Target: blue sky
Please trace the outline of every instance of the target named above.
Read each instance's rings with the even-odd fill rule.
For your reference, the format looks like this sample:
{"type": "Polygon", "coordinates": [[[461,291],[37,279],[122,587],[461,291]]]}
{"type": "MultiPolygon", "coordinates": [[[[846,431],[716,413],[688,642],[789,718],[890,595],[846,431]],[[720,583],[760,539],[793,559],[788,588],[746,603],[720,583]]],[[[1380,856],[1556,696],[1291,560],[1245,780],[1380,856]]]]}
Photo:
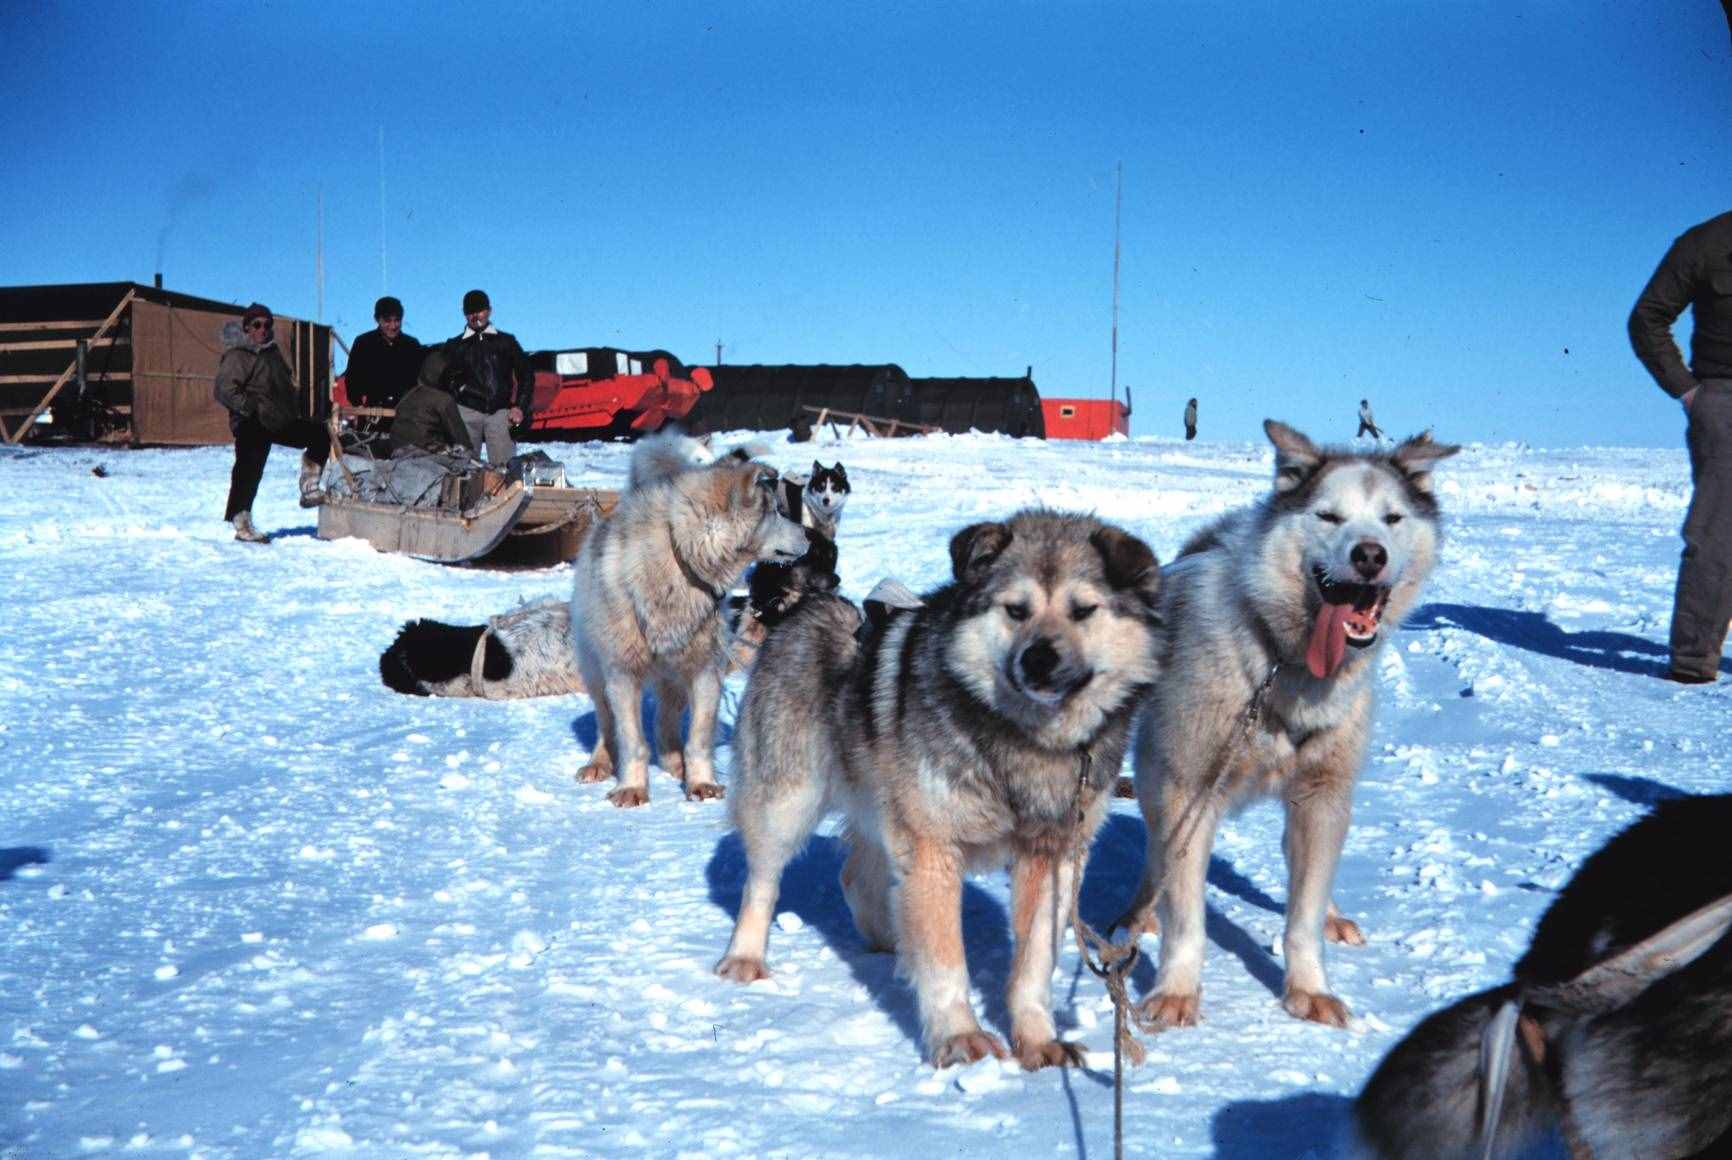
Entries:
{"type": "Polygon", "coordinates": [[[1628,309],[1673,236],[1732,205],[1732,41],[1718,3],[1343,3],[1329,5],[1240,3],[404,6],[0,5],[0,92],[13,115],[0,182],[0,284],[164,278],[170,289],[314,314],[316,201],[324,200],[324,318],[352,338],[384,289],[405,300],[407,330],[429,340],[456,332],[464,290],[487,288],[499,323],[532,347],[602,344],[668,348],[690,362],[764,362],[897,362],[913,375],[1033,374],[1044,395],[1102,396],[1109,381],[1114,164],[1124,163],[1118,379],[1135,393],[1134,432],[1176,434],[1185,398],[1199,396],[1204,438],[1250,439],[1268,414],[1332,440],[1351,436],[1357,399],[1370,397],[1385,427],[1467,440],[1677,445],[1683,418],[1633,360],[1624,330],[1628,309]],[[386,266],[382,286],[379,129],[384,128],[386,266]]]}

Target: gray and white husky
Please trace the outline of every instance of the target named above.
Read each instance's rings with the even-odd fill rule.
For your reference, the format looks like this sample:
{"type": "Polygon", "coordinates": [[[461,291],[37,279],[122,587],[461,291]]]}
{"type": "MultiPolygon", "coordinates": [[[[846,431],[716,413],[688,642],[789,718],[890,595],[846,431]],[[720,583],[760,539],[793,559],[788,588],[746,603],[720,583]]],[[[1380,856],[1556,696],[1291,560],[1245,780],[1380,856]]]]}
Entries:
{"type": "Polygon", "coordinates": [[[732,453],[704,466],[695,465],[686,437],[673,434],[644,439],[633,452],[630,484],[611,514],[587,535],[577,555],[570,621],[576,667],[595,704],[599,737],[591,758],[578,775],[580,782],[605,781],[619,773],[610,801],[628,808],[647,802],[649,751],[640,717],[640,697],[647,684],[656,692],[656,736],[662,768],[684,781],[687,797],[701,799],[723,796],[713,768],[713,740],[727,650],[723,605],[729,590],[755,561],[799,559],[809,547],[806,531],[778,512],[775,471],[732,453]],[[679,734],[680,715],[690,706],[689,734],[682,746],[679,734]]]}
{"type": "Polygon", "coordinates": [[[1287,425],[1268,420],[1264,427],[1276,450],[1274,488],[1259,504],[1228,514],[1193,537],[1166,570],[1162,591],[1163,675],[1142,712],[1135,750],[1135,786],[1149,836],[1139,894],[1119,924],[1140,932],[1161,929],[1160,966],[1142,1015],[1158,1027],[1197,1022],[1204,946],[1205,876],[1217,826],[1223,814],[1260,798],[1279,796],[1286,810],[1285,852],[1289,875],[1285,940],[1285,1009],[1300,1018],[1344,1027],[1347,1008],[1328,990],[1322,963],[1321,940],[1363,943],[1359,928],[1330,905],[1331,885],[1350,819],[1351,796],[1369,733],[1373,698],[1373,658],[1380,643],[1412,607],[1435,559],[1441,538],[1431,468],[1459,449],[1419,435],[1382,454],[1322,449],[1287,425]]]}
{"type": "Polygon", "coordinates": [[[962,876],[966,870],[1010,866],[1015,947],[1007,994],[1012,1050],[1027,1069],[1076,1062],[1076,1047],[1057,1040],[1049,999],[1056,949],[1068,919],[1078,862],[1106,812],[1140,695],[1156,677],[1153,607],[1161,577],[1153,554],[1140,539],[1091,517],[1036,510],[963,529],[950,542],[955,582],[930,593],[913,609],[893,610],[883,601],[865,629],[856,606],[826,591],[806,594],[767,638],[753,668],[737,723],[730,814],[746,849],[748,876],[736,926],[717,973],[743,983],[766,976],[765,951],[783,869],[827,812],[841,810],[847,818],[843,891],[862,936],[873,949],[896,949],[900,971],[915,988],[926,1054],[938,1067],[1005,1053],[1001,1040],[982,1029],[971,1007],[961,928],[962,876]]]}

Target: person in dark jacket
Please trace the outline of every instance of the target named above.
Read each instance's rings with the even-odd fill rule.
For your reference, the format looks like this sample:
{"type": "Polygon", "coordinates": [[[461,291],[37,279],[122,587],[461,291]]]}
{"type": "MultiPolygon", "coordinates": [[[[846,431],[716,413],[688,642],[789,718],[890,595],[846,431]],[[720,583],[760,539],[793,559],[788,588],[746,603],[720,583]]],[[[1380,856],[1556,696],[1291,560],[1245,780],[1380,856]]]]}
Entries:
{"type": "Polygon", "coordinates": [[[476,448],[456,402],[445,383],[447,359],[443,348],[435,348],[424,359],[418,382],[398,401],[390,432],[394,456],[442,452],[455,446],[474,456],[476,448]]]}
{"type": "Polygon", "coordinates": [[[1732,212],[1693,226],[1676,239],[1637,300],[1627,325],[1635,353],[1663,391],[1680,402],[1687,415],[1687,440],[1694,493],[1681,530],[1684,542],[1671,622],[1669,679],[1688,684],[1716,681],[1732,608],[1732,212]],[[1670,329],[1687,306],[1692,309],[1691,359],[1687,367],[1670,329]]]}
{"type": "Polygon", "coordinates": [[[511,427],[522,422],[531,409],[533,400],[533,374],[528,359],[515,337],[492,326],[490,300],[485,292],[476,288],[464,296],[462,308],[467,323],[463,332],[445,343],[451,387],[474,445],[478,448],[485,442],[488,461],[501,465],[515,453],[511,427]]]}
{"type": "Polygon", "coordinates": [[[396,297],[386,296],[377,300],[373,311],[377,328],[355,338],[344,375],[347,394],[351,405],[387,408],[394,407],[401,396],[415,385],[425,350],[416,338],[402,332],[404,308],[396,297]]]}
{"type": "Polygon", "coordinates": [[[255,302],[242,314],[242,342],[223,353],[214,382],[215,399],[230,412],[229,425],[234,437],[235,454],[225,518],[234,526],[237,541],[266,544],[270,539],[254,527],[250,512],[272,444],[303,449],[299,482],[301,507],[316,507],[323,498],[318,482],[330,450],[326,427],[300,414],[299,394],[290,369],[274,339],[274,317],[267,307],[255,302]]]}
{"type": "Polygon", "coordinates": [[[1185,430],[1185,439],[1189,441],[1194,440],[1197,434],[1198,412],[1198,400],[1194,397],[1190,397],[1184,410],[1183,419],[1185,430]]]}

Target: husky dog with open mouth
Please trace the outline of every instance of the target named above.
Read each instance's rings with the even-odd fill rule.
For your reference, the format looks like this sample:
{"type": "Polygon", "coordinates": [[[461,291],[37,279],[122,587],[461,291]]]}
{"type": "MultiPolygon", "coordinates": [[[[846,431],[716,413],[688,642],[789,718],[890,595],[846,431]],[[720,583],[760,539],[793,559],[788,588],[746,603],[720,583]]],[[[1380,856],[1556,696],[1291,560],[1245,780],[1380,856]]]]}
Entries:
{"type": "Polygon", "coordinates": [[[1135,749],[1135,786],[1149,834],[1142,886],[1120,924],[1141,933],[1161,929],[1160,970],[1142,1014],[1157,1026],[1194,1024],[1198,1019],[1205,916],[1204,883],[1216,828],[1223,814],[1260,798],[1280,796],[1286,810],[1285,852],[1289,875],[1285,940],[1285,1009],[1300,1018],[1344,1027],[1347,1008],[1329,992],[1322,965],[1321,940],[1363,943],[1359,928],[1332,908],[1329,892],[1349,822],[1352,791],[1370,730],[1375,650],[1412,607],[1437,555],[1440,533],[1431,468],[1460,449],[1419,434],[1386,453],[1352,453],[1321,448],[1289,426],[1269,420],[1264,428],[1276,448],[1274,490],[1258,504],[1229,514],[1192,537],[1166,571],[1162,592],[1164,680],[1155,686],[1144,708],[1135,749]]]}

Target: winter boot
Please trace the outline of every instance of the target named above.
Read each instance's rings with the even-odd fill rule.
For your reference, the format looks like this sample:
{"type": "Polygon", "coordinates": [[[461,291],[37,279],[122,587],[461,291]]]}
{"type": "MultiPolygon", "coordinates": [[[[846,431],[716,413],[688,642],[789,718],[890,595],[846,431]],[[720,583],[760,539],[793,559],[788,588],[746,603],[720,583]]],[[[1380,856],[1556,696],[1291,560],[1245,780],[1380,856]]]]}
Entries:
{"type": "Polygon", "coordinates": [[[299,475],[300,507],[305,508],[317,507],[323,503],[324,493],[320,486],[321,466],[308,455],[303,453],[299,475]]]}
{"type": "Polygon", "coordinates": [[[250,511],[243,511],[236,514],[231,522],[235,532],[235,539],[240,542],[266,544],[270,542],[269,536],[257,530],[252,521],[250,511]]]}

